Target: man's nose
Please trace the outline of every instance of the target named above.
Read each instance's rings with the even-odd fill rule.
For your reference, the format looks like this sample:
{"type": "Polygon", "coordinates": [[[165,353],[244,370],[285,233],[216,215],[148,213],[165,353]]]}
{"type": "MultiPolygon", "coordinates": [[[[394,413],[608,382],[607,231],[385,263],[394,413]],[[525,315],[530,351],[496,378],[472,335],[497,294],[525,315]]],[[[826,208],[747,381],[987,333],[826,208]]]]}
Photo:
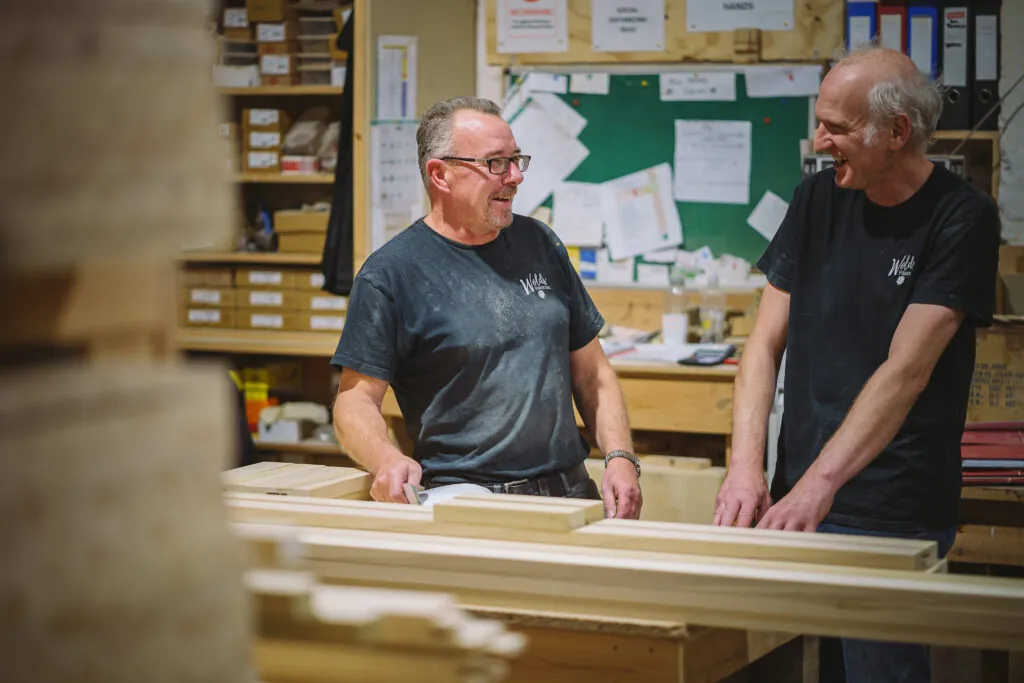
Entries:
{"type": "Polygon", "coordinates": [[[832,146],[831,140],[828,136],[823,124],[819,124],[815,132],[814,147],[816,152],[822,152],[832,146]]]}
{"type": "Polygon", "coordinates": [[[508,172],[504,181],[504,184],[509,184],[517,186],[524,180],[524,175],[515,163],[510,163],[509,166],[508,172]]]}

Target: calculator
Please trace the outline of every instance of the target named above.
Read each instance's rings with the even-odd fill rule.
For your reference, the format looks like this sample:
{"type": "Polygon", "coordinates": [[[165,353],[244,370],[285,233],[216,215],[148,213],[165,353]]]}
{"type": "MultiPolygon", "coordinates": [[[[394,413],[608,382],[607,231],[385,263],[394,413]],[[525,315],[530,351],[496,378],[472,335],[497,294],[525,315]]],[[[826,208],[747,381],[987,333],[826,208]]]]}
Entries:
{"type": "Polygon", "coordinates": [[[736,349],[735,345],[720,344],[698,347],[692,355],[678,360],[678,364],[688,365],[711,366],[721,364],[735,353],[736,349]]]}

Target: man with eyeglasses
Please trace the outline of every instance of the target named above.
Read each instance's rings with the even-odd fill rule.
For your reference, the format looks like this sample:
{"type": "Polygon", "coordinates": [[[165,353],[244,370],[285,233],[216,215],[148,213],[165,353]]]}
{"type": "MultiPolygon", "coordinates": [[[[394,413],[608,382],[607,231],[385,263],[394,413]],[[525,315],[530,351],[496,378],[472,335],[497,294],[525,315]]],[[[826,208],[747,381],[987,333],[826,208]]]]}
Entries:
{"type": "Polygon", "coordinates": [[[336,434],[346,452],[375,475],[370,494],[378,501],[407,502],[403,487],[471,483],[502,493],[603,499],[608,516],[638,518],[642,501],[626,411],[618,381],[596,337],[604,322],[570,263],[566,249],[548,227],[531,218],[512,214],[512,200],[530,164],[493,101],[459,96],[433,105],[424,115],[417,132],[420,171],[431,203],[430,212],[369,257],[354,281],[344,331],[331,363],[342,372],[333,414],[336,434]],[[410,459],[391,443],[379,408],[389,385],[393,388],[415,449],[410,459]],[[572,399],[605,457],[606,468],[600,491],[583,467],[590,450],[576,424],[572,399]]]}

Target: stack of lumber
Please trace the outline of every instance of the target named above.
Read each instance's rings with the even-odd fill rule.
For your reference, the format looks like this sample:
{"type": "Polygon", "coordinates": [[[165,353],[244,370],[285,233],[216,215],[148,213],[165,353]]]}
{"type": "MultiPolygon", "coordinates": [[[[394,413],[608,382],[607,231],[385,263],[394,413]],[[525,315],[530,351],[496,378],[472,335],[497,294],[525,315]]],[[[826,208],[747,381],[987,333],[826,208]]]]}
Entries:
{"type": "Polygon", "coordinates": [[[175,261],[184,245],[222,241],[230,233],[231,199],[228,174],[216,144],[217,103],[208,83],[213,51],[205,30],[208,2],[184,0],[141,7],[131,0],[106,0],[100,3],[0,3],[0,70],[6,99],[0,117],[5,142],[0,148],[0,320],[0,435],[5,468],[0,480],[0,600],[4,613],[0,650],[3,683],[30,681],[221,681],[251,681],[248,607],[242,579],[244,548],[228,530],[218,476],[232,452],[233,419],[229,380],[222,370],[187,369],[174,359],[175,261]]]}
{"type": "MultiPolygon", "coordinates": [[[[710,459],[677,456],[645,455],[641,457],[642,470],[641,485],[643,496],[643,503],[640,519],[644,521],[658,521],[709,524],[713,521],[715,499],[726,474],[725,467],[712,467],[710,459]]],[[[604,472],[603,459],[589,458],[584,462],[589,474],[596,482],[600,482],[604,472]]]]}
{"type": "Polygon", "coordinates": [[[1024,486],[1024,421],[990,423],[971,423],[967,424],[961,440],[961,452],[964,484],[970,486],[1005,485],[1024,486]]]}
{"type": "Polygon", "coordinates": [[[600,501],[505,496],[459,497],[429,509],[369,502],[308,499],[294,501],[259,495],[226,493],[230,518],[262,567],[288,566],[351,585],[449,591],[467,606],[636,619],[662,620],[716,626],[1004,649],[1024,648],[1024,586],[1017,580],[944,575],[932,542],[764,531],[666,523],[603,519],[600,501]]]}
{"type": "Polygon", "coordinates": [[[508,631],[500,621],[474,618],[458,607],[452,595],[396,590],[381,590],[321,585],[308,573],[254,569],[246,575],[246,583],[257,607],[259,636],[255,646],[256,663],[263,680],[302,683],[343,680],[349,683],[389,683],[412,679],[424,683],[491,682],[505,679],[508,660],[519,655],[526,645],[523,635],[508,631]]]}

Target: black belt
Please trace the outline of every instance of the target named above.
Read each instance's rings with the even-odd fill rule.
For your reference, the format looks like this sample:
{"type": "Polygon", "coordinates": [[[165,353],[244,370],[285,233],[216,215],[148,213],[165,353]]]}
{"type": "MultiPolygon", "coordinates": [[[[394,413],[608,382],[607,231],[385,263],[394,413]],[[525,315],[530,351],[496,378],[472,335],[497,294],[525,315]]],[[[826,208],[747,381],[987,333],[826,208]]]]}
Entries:
{"type": "MultiPolygon", "coordinates": [[[[585,466],[581,464],[559,471],[533,478],[516,480],[497,484],[479,484],[495,493],[504,493],[520,495],[537,495],[559,497],[566,497],[575,486],[589,478],[589,474],[585,466]]],[[[429,482],[424,486],[428,489],[439,485],[429,482]]]]}

